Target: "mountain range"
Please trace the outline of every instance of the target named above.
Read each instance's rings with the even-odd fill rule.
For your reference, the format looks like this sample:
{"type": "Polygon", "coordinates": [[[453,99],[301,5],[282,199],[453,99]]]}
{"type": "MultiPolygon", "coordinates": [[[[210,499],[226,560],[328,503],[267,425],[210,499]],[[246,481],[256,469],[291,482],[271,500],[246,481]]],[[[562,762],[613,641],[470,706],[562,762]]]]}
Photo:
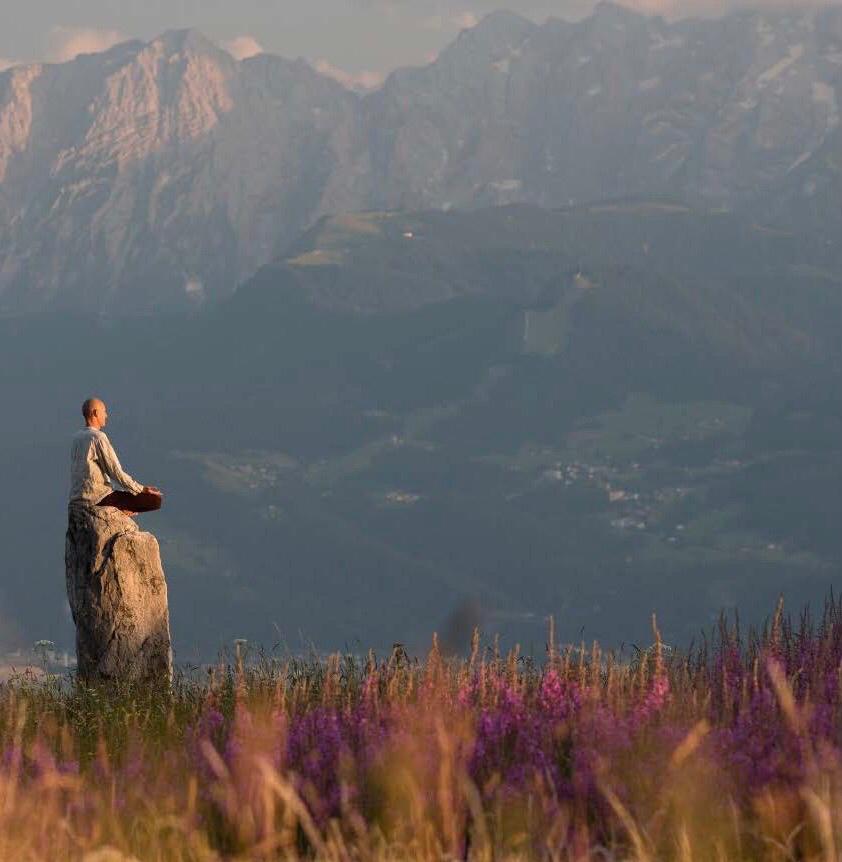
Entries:
{"type": "Polygon", "coordinates": [[[196,31],[172,31],[146,43],[135,41],[58,65],[24,65],[0,73],[0,311],[85,310],[112,315],[182,310],[227,296],[262,266],[280,257],[322,216],[357,211],[470,209],[515,202],[551,208],[638,197],[668,199],[693,208],[734,212],[747,221],[833,243],[842,232],[842,128],[842,7],[797,12],[739,12],[720,19],[667,22],[603,2],[583,21],[550,20],[540,25],[512,13],[496,11],[462,34],[427,67],[397,69],[378,91],[357,95],[304,63],[264,54],[238,62],[196,31]]]}

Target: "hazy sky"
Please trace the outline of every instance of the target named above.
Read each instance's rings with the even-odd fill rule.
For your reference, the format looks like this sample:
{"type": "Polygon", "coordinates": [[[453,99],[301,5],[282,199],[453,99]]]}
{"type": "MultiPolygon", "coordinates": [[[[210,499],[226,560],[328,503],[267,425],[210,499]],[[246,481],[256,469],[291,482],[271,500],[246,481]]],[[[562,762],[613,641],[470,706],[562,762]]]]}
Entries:
{"type": "MultiPolygon", "coordinates": [[[[68,59],[78,53],[104,49],[120,39],[135,37],[149,39],[169,28],[195,27],[241,56],[264,50],[290,57],[303,56],[340,76],[345,73],[369,83],[398,65],[423,63],[431,58],[462,29],[493,8],[511,8],[539,21],[551,15],[574,18],[586,13],[595,0],[510,0],[501,3],[494,0],[0,0],[0,68],[15,61],[68,59]]],[[[704,12],[733,6],[743,0],[624,0],[629,6],[671,14],[704,12]]],[[[755,0],[755,5],[769,5],[779,0],[755,0]]]]}

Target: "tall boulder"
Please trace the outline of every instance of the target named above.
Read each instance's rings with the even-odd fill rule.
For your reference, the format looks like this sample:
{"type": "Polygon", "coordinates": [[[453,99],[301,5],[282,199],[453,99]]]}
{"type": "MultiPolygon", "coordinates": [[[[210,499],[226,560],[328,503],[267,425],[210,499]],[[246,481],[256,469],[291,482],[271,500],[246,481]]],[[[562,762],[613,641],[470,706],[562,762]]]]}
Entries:
{"type": "Polygon", "coordinates": [[[76,627],[76,643],[79,677],[90,682],[124,682],[159,684],[172,678],[172,657],[166,584],[157,541],[153,535],[140,530],[134,520],[113,508],[71,502],[69,507],[65,554],[67,595],[76,627]]]}

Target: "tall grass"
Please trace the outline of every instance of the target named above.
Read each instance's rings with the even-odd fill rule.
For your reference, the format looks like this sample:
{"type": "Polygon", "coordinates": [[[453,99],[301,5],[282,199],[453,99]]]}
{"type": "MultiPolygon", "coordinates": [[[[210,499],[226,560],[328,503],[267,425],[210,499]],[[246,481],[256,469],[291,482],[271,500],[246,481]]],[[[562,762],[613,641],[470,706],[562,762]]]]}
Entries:
{"type": "Polygon", "coordinates": [[[170,690],[94,689],[72,680],[21,678],[0,687],[0,860],[250,860],[310,858],[344,860],[714,860],[838,860],[842,851],[840,676],[842,672],[842,604],[830,599],[816,622],[806,613],[793,625],[780,608],[762,631],[746,634],[725,621],[702,646],[681,654],[665,649],[655,629],[654,646],[623,662],[598,647],[558,648],[552,631],[541,663],[480,648],[476,635],[469,658],[445,660],[435,643],[424,661],[413,661],[399,648],[383,660],[333,656],[325,661],[234,660],[211,669],[204,679],[180,677],[170,690]]]}

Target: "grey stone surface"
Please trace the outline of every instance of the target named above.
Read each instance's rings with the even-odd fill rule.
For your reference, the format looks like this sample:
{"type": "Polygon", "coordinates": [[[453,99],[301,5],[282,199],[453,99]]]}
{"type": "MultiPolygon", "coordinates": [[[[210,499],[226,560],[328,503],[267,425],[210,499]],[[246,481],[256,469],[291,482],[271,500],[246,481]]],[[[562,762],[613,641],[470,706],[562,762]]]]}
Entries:
{"type": "Polygon", "coordinates": [[[79,676],[91,682],[113,681],[158,684],[172,680],[172,659],[166,584],[157,539],[150,533],[141,531],[133,520],[115,509],[70,503],[65,553],[67,594],[76,628],[76,642],[79,676]]]}

